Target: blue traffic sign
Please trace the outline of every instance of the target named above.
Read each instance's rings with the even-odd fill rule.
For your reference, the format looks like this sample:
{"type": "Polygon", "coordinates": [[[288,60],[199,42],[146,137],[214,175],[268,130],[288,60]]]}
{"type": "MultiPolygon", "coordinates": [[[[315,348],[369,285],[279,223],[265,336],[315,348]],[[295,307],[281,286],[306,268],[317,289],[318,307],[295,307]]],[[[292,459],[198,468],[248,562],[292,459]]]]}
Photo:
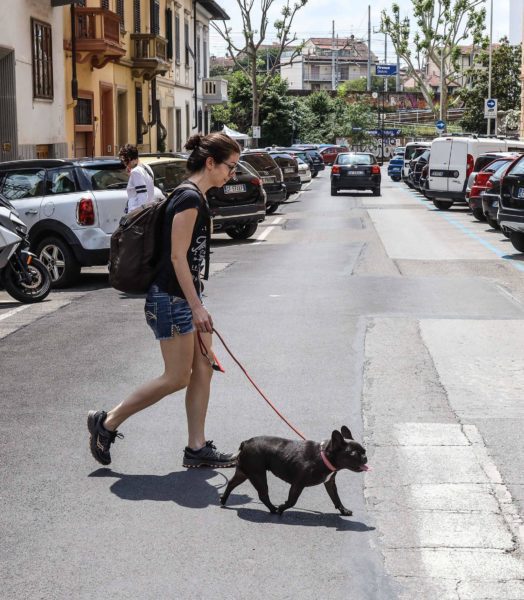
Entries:
{"type": "Polygon", "coordinates": [[[496,105],[496,101],[493,99],[488,99],[486,102],[486,106],[491,109],[493,109],[496,105]]]}
{"type": "Polygon", "coordinates": [[[439,130],[444,130],[446,126],[446,123],[442,120],[440,120],[435,123],[435,127],[439,130]]]}
{"type": "Polygon", "coordinates": [[[397,74],[397,65],[393,64],[394,65],[375,65],[376,75],[379,76],[392,76],[397,74]]]}

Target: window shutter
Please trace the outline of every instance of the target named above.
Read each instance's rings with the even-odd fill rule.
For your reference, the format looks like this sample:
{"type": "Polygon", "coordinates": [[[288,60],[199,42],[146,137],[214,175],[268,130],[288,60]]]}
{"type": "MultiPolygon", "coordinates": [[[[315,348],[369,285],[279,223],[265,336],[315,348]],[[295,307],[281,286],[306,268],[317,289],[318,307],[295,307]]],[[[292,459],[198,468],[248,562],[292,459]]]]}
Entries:
{"type": "Polygon", "coordinates": [[[180,51],[180,18],[178,14],[176,14],[175,17],[175,59],[177,64],[180,64],[180,60],[181,56],[180,51]]]}
{"type": "Polygon", "coordinates": [[[101,0],[101,8],[107,10],[109,10],[109,0],[101,0]]]}
{"type": "Polygon", "coordinates": [[[173,39],[172,16],[172,10],[167,8],[165,12],[166,26],[167,50],[167,56],[168,60],[172,60],[173,56],[173,39]]]}
{"type": "Polygon", "coordinates": [[[141,29],[141,4],[140,0],[134,0],[133,8],[134,20],[134,32],[136,33],[140,33],[141,29]]]}
{"type": "Polygon", "coordinates": [[[151,33],[158,36],[160,32],[159,28],[160,18],[159,20],[160,12],[159,0],[150,0],[150,13],[151,33]]]}
{"type": "Polygon", "coordinates": [[[135,92],[135,98],[136,120],[136,131],[137,145],[142,144],[143,142],[142,126],[143,120],[142,94],[142,87],[136,87],[135,92]]]}
{"type": "Polygon", "coordinates": [[[122,32],[125,29],[124,24],[124,0],[117,0],[117,14],[119,15],[120,21],[120,28],[122,32]]]}

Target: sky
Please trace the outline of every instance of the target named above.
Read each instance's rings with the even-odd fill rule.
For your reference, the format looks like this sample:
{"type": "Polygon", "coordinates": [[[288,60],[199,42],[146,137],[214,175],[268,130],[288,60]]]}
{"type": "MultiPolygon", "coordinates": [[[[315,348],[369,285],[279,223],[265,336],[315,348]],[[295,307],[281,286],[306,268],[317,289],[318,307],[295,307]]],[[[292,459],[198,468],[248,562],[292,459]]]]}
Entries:
{"type": "MultiPolygon", "coordinates": [[[[372,49],[381,61],[384,59],[384,34],[373,33],[373,28],[378,29],[380,25],[380,14],[383,9],[391,10],[392,0],[373,0],[368,2],[355,0],[308,0],[307,4],[299,10],[294,19],[292,29],[300,40],[312,37],[331,37],[332,21],[335,20],[335,34],[344,37],[354,34],[358,38],[367,38],[368,4],[371,5],[372,49]]],[[[493,39],[497,42],[503,35],[509,35],[509,0],[494,0],[493,39]]],[[[231,18],[228,23],[239,42],[242,22],[236,0],[216,0],[231,18]]],[[[220,36],[214,29],[210,27],[210,51],[212,55],[224,56],[226,47],[220,36]]],[[[270,13],[270,24],[265,43],[269,43],[275,38],[272,24],[278,16],[283,0],[275,0],[274,5],[275,9],[270,13]]],[[[410,0],[395,0],[400,7],[401,18],[408,16],[412,4],[410,0]]],[[[487,26],[489,32],[489,0],[487,0],[487,26]]],[[[393,49],[389,42],[388,59],[393,55],[393,49]]],[[[255,7],[261,0],[253,0],[255,7]]]]}

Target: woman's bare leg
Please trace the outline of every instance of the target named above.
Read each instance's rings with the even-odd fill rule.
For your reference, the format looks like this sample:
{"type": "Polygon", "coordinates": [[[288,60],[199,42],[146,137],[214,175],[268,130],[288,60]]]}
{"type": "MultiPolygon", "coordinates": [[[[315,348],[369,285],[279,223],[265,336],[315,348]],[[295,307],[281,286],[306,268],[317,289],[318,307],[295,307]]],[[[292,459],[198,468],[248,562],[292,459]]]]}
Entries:
{"type": "Polygon", "coordinates": [[[192,333],[183,335],[176,335],[171,339],[159,341],[164,362],[164,373],[160,376],[141,386],[122,402],[107,413],[107,417],[103,424],[106,429],[114,432],[128,417],[154,404],[166,396],[186,387],[192,378],[191,371],[194,354],[194,337],[192,333]]]}
{"type": "MultiPolygon", "coordinates": [[[[205,422],[210,394],[210,384],[213,371],[208,359],[201,353],[197,336],[197,332],[194,332],[194,351],[191,375],[187,389],[185,399],[188,428],[188,447],[194,450],[198,450],[204,446],[206,442],[205,431],[205,422]]],[[[212,334],[206,333],[200,333],[201,338],[208,352],[209,356],[212,356],[211,348],[212,342],[212,334]]]]}

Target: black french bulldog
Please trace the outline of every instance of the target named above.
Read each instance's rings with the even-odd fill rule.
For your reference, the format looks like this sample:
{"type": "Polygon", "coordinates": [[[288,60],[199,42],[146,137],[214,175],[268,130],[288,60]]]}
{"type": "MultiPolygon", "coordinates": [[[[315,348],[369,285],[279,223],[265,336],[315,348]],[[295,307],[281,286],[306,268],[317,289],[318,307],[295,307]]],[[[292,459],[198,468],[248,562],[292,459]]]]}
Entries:
{"type": "Polygon", "coordinates": [[[351,432],[346,426],[342,426],[341,431],[334,430],[329,441],[319,443],[312,441],[295,441],[282,438],[266,436],[255,437],[242,442],[240,446],[236,470],[220,499],[221,505],[225,505],[232,490],[248,479],[256,489],[260,499],[272,513],[282,514],[285,510],[294,506],[305,487],[317,485],[323,482],[329,495],[335,506],[343,516],[351,516],[352,512],[344,507],[339,497],[335,481],[336,473],[343,468],[356,472],[368,471],[366,452],[360,444],[354,441],[351,432]],[[268,493],[267,474],[268,470],[281,479],[291,484],[287,501],[278,508],[271,503],[268,493]]]}

